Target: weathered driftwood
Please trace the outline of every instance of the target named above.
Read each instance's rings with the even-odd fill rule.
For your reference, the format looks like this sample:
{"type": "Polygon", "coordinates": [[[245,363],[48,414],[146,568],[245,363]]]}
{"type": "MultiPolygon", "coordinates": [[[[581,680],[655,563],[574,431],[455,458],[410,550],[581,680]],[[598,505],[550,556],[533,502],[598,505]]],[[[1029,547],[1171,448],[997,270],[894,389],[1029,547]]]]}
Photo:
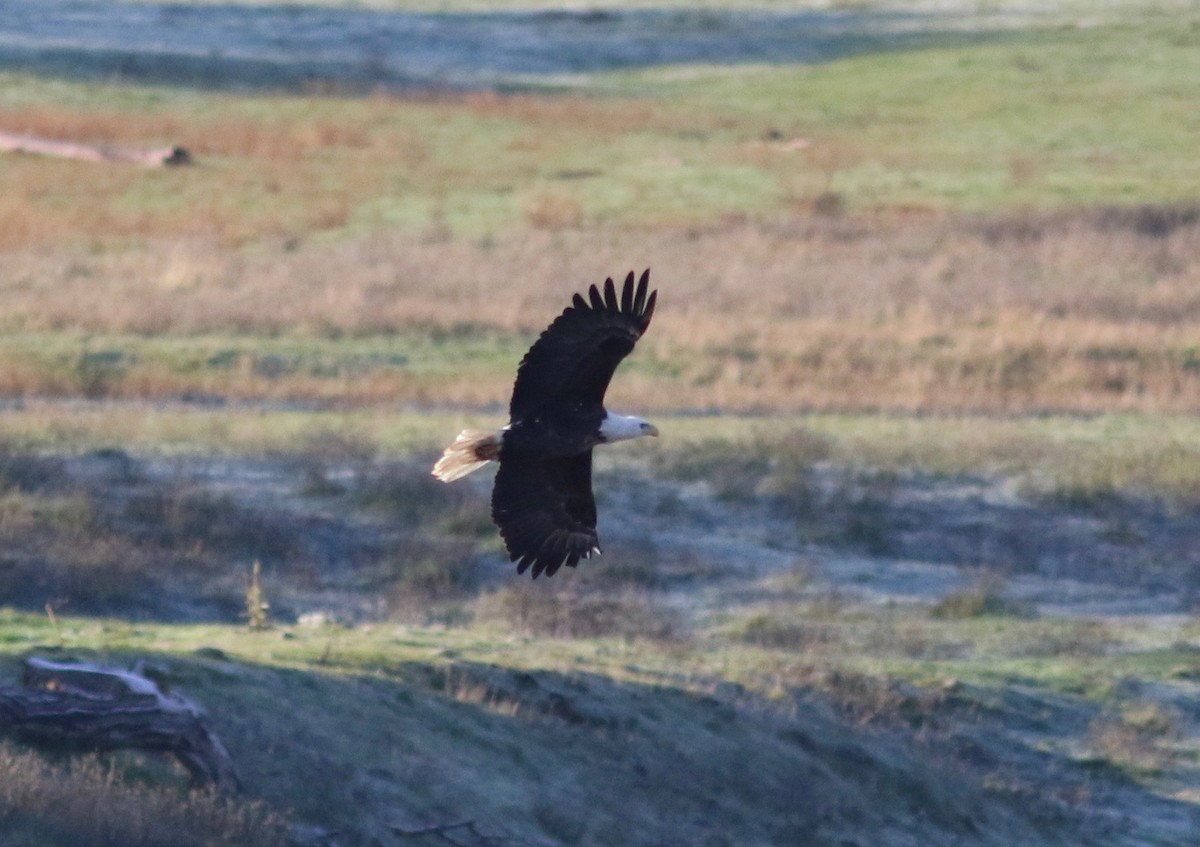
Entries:
{"type": "Polygon", "coordinates": [[[22,686],[0,686],[0,733],[12,735],[29,742],[76,750],[136,749],[173,754],[188,771],[195,784],[212,785],[223,791],[236,791],[240,784],[232,759],[221,741],[207,726],[198,707],[177,694],[163,692],[155,682],[138,671],[126,671],[85,663],[58,663],[35,657],[25,660],[22,686]]]}
{"type": "Polygon", "coordinates": [[[150,167],[177,166],[191,163],[191,157],[187,150],[181,147],[173,147],[150,150],[141,150],[105,145],[91,145],[43,138],[29,135],[0,132],[0,152],[29,153],[103,163],[130,163],[150,167]]]}

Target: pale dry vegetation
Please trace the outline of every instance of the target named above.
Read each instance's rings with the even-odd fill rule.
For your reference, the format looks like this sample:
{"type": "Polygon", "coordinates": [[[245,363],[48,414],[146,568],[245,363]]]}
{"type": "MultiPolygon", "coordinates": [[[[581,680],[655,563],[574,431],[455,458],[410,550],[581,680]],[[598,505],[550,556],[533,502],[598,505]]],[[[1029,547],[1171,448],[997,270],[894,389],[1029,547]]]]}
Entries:
{"type": "Polygon", "coordinates": [[[380,161],[421,160],[423,146],[402,128],[372,136],[371,111],[303,121],[298,125],[284,113],[268,120],[234,104],[216,113],[182,116],[177,110],[144,108],[134,110],[25,107],[0,112],[0,124],[5,130],[85,143],[147,147],[181,144],[203,163],[197,168],[171,169],[150,174],[132,169],[113,169],[100,172],[86,164],[19,158],[5,170],[0,219],[4,224],[0,247],[11,249],[20,245],[105,244],[165,237],[202,236],[225,248],[254,239],[344,226],[354,206],[377,194],[380,161]],[[350,160],[336,187],[323,185],[328,168],[322,156],[335,147],[350,160]],[[76,191],[81,180],[90,190],[76,191]]]}
{"type": "Polygon", "coordinates": [[[201,242],[100,254],[10,253],[0,307],[8,331],[0,389],[9,395],[74,394],[119,397],[157,397],[183,394],[479,405],[505,402],[506,378],[527,343],[572,291],[633,266],[650,266],[663,291],[661,315],[616,389],[624,403],[646,407],[1012,413],[1042,410],[1184,412],[1200,406],[1200,264],[1200,216],[1191,208],[1145,208],[984,219],[920,215],[828,219],[799,216],[769,222],[735,221],[703,229],[679,228],[644,233],[608,231],[522,232],[500,239],[427,242],[400,234],[225,253],[201,242]]]}
{"type": "Polygon", "coordinates": [[[14,847],[36,847],[47,844],[70,844],[79,847],[158,847],[169,844],[185,847],[283,847],[290,842],[284,819],[261,804],[237,802],[200,792],[184,791],[181,786],[155,786],[126,778],[122,772],[127,769],[94,757],[80,757],[60,764],[6,744],[0,746],[0,825],[5,843],[14,847]]]}
{"type": "Polygon", "coordinates": [[[1130,704],[1117,715],[1106,715],[1098,718],[1091,723],[1086,741],[1089,748],[1098,756],[1113,766],[1137,773],[1159,773],[1169,767],[1175,752],[1172,748],[1184,735],[1181,725],[1181,715],[1175,710],[1152,701],[1130,704]]]}

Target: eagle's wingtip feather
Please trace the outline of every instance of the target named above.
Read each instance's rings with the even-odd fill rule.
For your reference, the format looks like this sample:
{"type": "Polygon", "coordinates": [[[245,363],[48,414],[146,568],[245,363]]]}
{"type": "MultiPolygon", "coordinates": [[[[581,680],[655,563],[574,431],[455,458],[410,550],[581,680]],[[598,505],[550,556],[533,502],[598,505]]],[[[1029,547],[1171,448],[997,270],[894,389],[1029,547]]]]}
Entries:
{"type": "Polygon", "coordinates": [[[643,272],[638,283],[633,305],[633,310],[635,314],[642,314],[645,308],[649,276],[649,269],[643,272]]]}
{"type": "Polygon", "coordinates": [[[610,277],[605,280],[604,291],[604,298],[606,307],[610,311],[619,311],[619,305],[614,283],[613,279],[610,277]]]}

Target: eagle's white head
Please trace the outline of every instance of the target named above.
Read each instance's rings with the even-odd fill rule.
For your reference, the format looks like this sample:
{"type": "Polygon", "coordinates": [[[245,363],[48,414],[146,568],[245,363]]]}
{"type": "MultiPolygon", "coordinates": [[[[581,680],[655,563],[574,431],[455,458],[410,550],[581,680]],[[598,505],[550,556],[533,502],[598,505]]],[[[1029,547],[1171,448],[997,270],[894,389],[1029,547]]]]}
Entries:
{"type": "Polygon", "coordinates": [[[659,436],[659,431],[655,426],[646,420],[632,416],[625,416],[607,412],[600,425],[599,432],[602,443],[610,443],[645,436],[659,436]]]}

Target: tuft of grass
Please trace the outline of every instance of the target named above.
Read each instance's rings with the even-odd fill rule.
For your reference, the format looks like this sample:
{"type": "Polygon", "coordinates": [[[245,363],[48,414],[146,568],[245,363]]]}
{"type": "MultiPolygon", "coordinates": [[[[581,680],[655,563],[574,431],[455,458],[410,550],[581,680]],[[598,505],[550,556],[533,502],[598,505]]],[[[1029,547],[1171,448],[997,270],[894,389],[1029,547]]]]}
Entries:
{"type": "Polygon", "coordinates": [[[56,764],[6,743],[0,746],[0,831],[6,844],[18,847],[157,847],[168,844],[180,847],[285,847],[289,842],[289,828],[284,818],[259,803],[228,800],[206,793],[143,785],[123,779],[116,770],[94,757],[75,759],[68,764],[56,764]]]}
{"type": "Polygon", "coordinates": [[[746,619],[733,633],[734,637],[749,644],[774,649],[802,651],[813,645],[828,642],[837,638],[829,626],[802,620],[784,620],[774,613],[756,613],[746,619]]]}
{"type": "Polygon", "coordinates": [[[1089,727],[1086,743],[1087,747],[1109,764],[1141,776],[1158,774],[1170,766],[1174,753],[1171,746],[1182,736],[1179,714],[1155,702],[1147,702],[1129,706],[1116,717],[1104,716],[1093,721],[1089,727]]]}
{"type": "Polygon", "coordinates": [[[934,619],[951,620],[959,620],[977,617],[1026,617],[1030,615],[1030,610],[1019,603],[1005,596],[1006,582],[1002,576],[989,572],[981,575],[964,587],[949,593],[931,607],[930,614],[934,619]]]}

